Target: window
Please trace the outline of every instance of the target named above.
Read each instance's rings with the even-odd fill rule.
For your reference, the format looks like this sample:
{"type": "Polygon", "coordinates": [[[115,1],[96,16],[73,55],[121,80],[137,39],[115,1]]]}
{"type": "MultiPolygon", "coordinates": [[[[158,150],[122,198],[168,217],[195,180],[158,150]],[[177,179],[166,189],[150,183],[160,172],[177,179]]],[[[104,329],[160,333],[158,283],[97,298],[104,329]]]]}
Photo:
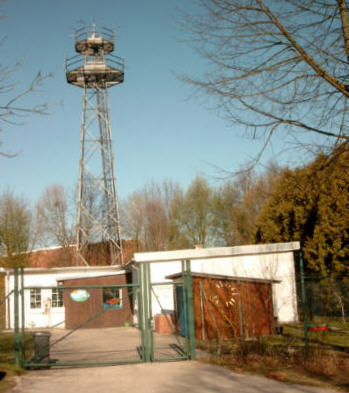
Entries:
{"type": "Polygon", "coordinates": [[[104,288],[103,291],[103,308],[106,309],[117,309],[122,308],[122,297],[121,299],[122,290],[118,288],[104,288]]]}
{"type": "Polygon", "coordinates": [[[52,308],[64,307],[63,306],[63,290],[58,288],[53,288],[52,291],[52,308]]]}
{"type": "Polygon", "coordinates": [[[37,288],[33,289],[30,289],[30,308],[32,309],[36,309],[41,308],[41,290],[37,288]]]}

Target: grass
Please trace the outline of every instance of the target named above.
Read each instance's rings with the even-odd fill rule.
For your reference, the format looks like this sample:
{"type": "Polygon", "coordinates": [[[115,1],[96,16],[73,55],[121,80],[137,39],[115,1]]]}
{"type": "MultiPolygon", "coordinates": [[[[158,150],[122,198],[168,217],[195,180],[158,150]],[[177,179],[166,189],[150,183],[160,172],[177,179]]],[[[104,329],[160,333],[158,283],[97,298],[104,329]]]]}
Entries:
{"type": "Polygon", "coordinates": [[[326,388],[333,388],[342,391],[349,391],[349,324],[329,321],[329,326],[337,327],[341,330],[318,332],[309,332],[309,357],[305,356],[303,324],[284,325],[283,335],[279,335],[260,337],[254,340],[245,341],[241,340],[226,340],[218,346],[215,340],[202,342],[198,341],[198,347],[207,351],[209,355],[204,361],[227,367],[239,373],[246,372],[262,375],[285,382],[316,386],[326,388]]]}
{"type": "MultiPolygon", "coordinates": [[[[0,374],[4,375],[5,372],[5,377],[0,380],[0,393],[2,393],[14,386],[14,377],[20,375],[25,371],[23,369],[15,365],[14,352],[14,336],[13,332],[8,333],[0,332],[0,374]]],[[[30,351],[32,350],[32,337],[28,334],[26,334],[25,339],[26,344],[26,348],[30,351]]]]}
{"type": "MultiPolygon", "coordinates": [[[[310,331],[308,332],[309,344],[314,347],[323,346],[338,350],[349,350],[349,323],[342,323],[335,320],[333,321],[327,321],[328,326],[330,330],[324,331],[312,332],[310,331]]],[[[296,339],[304,346],[304,335],[303,324],[284,325],[284,336],[296,339]]]]}

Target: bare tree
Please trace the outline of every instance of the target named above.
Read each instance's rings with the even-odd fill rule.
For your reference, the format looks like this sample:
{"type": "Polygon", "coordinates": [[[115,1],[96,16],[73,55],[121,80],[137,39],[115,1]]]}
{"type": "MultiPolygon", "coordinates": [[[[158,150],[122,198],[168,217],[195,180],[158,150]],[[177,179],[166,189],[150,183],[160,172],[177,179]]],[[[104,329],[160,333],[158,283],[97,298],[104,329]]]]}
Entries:
{"type": "MultiPolygon", "coordinates": [[[[31,114],[48,114],[48,103],[41,103],[30,105],[21,105],[21,99],[35,92],[37,87],[41,85],[43,81],[48,77],[39,72],[31,82],[28,87],[24,88],[23,90],[17,91],[15,82],[10,81],[11,76],[19,66],[19,65],[9,68],[0,64],[0,93],[6,96],[6,101],[0,105],[0,120],[3,124],[10,125],[22,125],[24,119],[28,117],[31,114]]],[[[0,150],[0,155],[6,157],[13,157],[17,154],[10,154],[0,150]]],[[[0,126],[0,132],[4,131],[3,126],[0,126]]],[[[0,146],[3,144],[0,140],[0,146]]]]}
{"type": "MultiPolygon", "coordinates": [[[[29,116],[35,114],[43,115],[48,113],[49,105],[45,100],[39,101],[35,99],[28,101],[28,96],[31,97],[38,92],[38,89],[47,78],[51,78],[54,74],[50,73],[45,74],[39,71],[31,81],[26,85],[18,81],[16,76],[19,73],[23,66],[23,62],[19,61],[16,64],[10,65],[0,62],[0,93],[2,97],[0,105],[0,133],[4,131],[4,126],[22,125],[25,119],[29,116]]],[[[8,157],[12,157],[16,156],[16,153],[12,154],[2,151],[0,151],[0,156],[8,157]]],[[[4,37],[0,41],[0,46],[4,45],[6,41],[4,37]]],[[[0,10],[0,19],[4,17],[0,10]]],[[[5,0],[0,0],[0,6],[4,1],[5,0]]],[[[0,140],[0,146],[3,144],[0,140]]]]}
{"type": "Polygon", "coordinates": [[[37,217],[38,224],[40,228],[40,232],[43,238],[52,243],[60,246],[64,248],[70,246],[74,241],[74,228],[72,221],[71,213],[69,207],[69,200],[67,191],[61,185],[54,185],[47,187],[36,205],[37,217]]]}
{"type": "Polygon", "coordinates": [[[230,122],[245,125],[253,138],[262,137],[264,141],[264,147],[256,159],[258,159],[276,132],[281,133],[284,141],[301,143],[302,147],[314,142],[317,147],[332,146],[339,141],[349,141],[348,120],[349,75],[348,71],[349,53],[349,27],[348,8],[345,0],[197,0],[198,11],[197,15],[182,13],[182,25],[189,33],[189,40],[203,57],[208,60],[209,68],[206,74],[199,77],[183,76],[185,80],[216,99],[217,107],[230,122]]]}
{"type": "Polygon", "coordinates": [[[138,246],[142,249],[141,245],[143,241],[144,213],[143,215],[144,208],[143,205],[143,200],[142,195],[138,192],[133,192],[121,206],[121,220],[123,232],[126,236],[136,241],[138,246]]]}
{"type": "Polygon", "coordinates": [[[22,198],[14,196],[11,191],[4,191],[0,197],[0,255],[5,257],[1,262],[7,267],[20,266],[24,266],[28,263],[29,253],[32,249],[35,237],[32,231],[32,214],[26,203],[22,198]]]}
{"type": "Polygon", "coordinates": [[[189,186],[185,194],[180,193],[173,199],[172,203],[171,218],[172,224],[176,229],[178,233],[179,247],[188,246],[192,247],[196,245],[200,245],[204,247],[210,244],[212,237],[212,223],[213,219],[212,214],[213,194],[212,190],[207,181],[203,177],[197,176],[189,186]]]}
{"type": "Polygon", "coordinates": [[[232,226],[235,237],[236,244],[247,244],[254,243],[255,239],[255,235],[256,221],[261,210],[264,205],[272,195],[276,188],[283,170],[274,163],[269,163],[264,172],[258,175],[252,172],[241,174],[235,183],[236,187],[240,194],[240,203],[233,207],[232,216],[232,226]]]}
{"type": "Polygon", "coordinates": [[[226,181],[221,187],[212,187],[203,176],[198,176],[194,179],[186,190],[170,182],[166,182],[160,185],[155,183],[145,186],[142,190],[132,193],[122,204],[121,215],[124,234],[137,242],[140,251],[179,249],[189,248],[199,245],[204,247],[215,246],[229,246],[250,243],[254,237],[256,220],[262,206],[271,195],[282,170],[274,164],[269,164],[264,172],[257,176],[252,171],[241,173],[235,181],[226,181]]]}
{"type": "Polygon", "coordinates": [[[241,194],[237,184],[231,181],[227,181],[218,188],[214,190],[213,201],[213,223],[215,230],[215,235],[216,245],[225,246],[230,246],[238,244],[236,231],[235,218],[235,213],[241,202],[241,194]]]}
{"type": "Polygon", "coordinates": [[[169,222],[165,207],[162,199],[158,196],[147,200],[144,206],[145,210],[144,211],[145,225],[144,230],[146,250],[164,250],[168,248],[168,230],[169,222]]]}
{"type": "Polygon", "coordinates": [[[218,188],[214,189],[213,208],[212,212],[213,216],[213,224],[215,237],[214,240],[216,245],[224,245],[229,246],[233,245],[248,244],[254,241],[256,220],[262,207],[271,196],[276,187],[283,170],[274,163],[269,163],[263,172],[257,175],[254,171],[243,171],[236,177],[234,181],[226,181],[218,188]]]}
{"type": "Polygon", "coordinates": [[[157,250],[165,250],[169,248],[170,238],[170,206],[172,202],[173,196],[178,190],[178,186],[170,181],[166,181],[161,184],[151,183],[145,186],[142,190],[134,192],[122,205],[121,212],[121,217],[123,229],[123,233],[127,236],[137,241],[138,246],[140,250],[152,251],[157,250]]]}

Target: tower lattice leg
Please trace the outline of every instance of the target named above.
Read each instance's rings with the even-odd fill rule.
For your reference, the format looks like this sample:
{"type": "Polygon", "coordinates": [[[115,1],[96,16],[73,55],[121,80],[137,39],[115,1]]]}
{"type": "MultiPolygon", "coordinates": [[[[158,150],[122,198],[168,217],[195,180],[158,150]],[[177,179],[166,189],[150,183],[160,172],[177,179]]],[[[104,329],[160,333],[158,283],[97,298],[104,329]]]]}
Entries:
{"type": "Polygon", "coordinates": [[[77,264],[123,264],[123,259],[116,183],[114,169],[114,161],[108,99],[108,91],[106,87],[100,84],[93,89],[84,87],[82,109],[81,142],[81,149],[78,204],[77,235],[77,264]]]}

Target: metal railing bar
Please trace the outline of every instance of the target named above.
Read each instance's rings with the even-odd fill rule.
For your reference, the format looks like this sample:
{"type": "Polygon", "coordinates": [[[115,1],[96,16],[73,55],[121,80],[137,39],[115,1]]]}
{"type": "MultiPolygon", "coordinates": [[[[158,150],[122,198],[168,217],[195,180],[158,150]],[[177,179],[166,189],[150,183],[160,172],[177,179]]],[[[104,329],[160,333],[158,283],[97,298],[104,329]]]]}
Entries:
{"type": "Polygon", "coordinates": [[[23,288],[24,290],[39,289],[93,289],[114,288],[137,288],[140,286],[137,284],[117,284],[113,285],[86,285],[66,286],[61,285],[55,286],[28,286],[23,288]]]}
{"type": "Polygon", "coordinates": [[[161,282],[151,283],[152,287],[157,286],[163,286],[170,285],[175,286],[173,285],[177,286],[177,284],[180,285],[184,285],[184,282],[182,281],[178,281],[174,282],[170,281],[171,282],[161,282]]]}
{"type": "Polygon", "coordinates": [[[40,363],[36,363],[26,362],[24,366],[28,368],[40,368],[54,367],[58,367],[85,366],[96,366],[113,365],[130,364],[134,364],[143,362],[143,360],[139,359],[135,359],[137,360],[124,360],[116,361],[94,362],[54,362],[40,363]]]}
{"type": "Polygon", "coordinates": [[[0,306],[5,303],[5,302],[14,292],[14,290],[11,290],[0,302],[0,306]]]}

